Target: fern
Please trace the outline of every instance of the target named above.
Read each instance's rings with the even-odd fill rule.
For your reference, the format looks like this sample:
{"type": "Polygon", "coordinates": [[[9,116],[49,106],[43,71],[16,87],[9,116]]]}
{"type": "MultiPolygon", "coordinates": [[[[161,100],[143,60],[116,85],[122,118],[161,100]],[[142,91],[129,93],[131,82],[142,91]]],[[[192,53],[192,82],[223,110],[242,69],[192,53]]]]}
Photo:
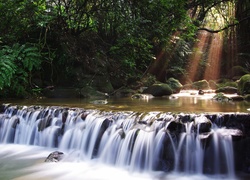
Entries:
{"type": "Polygon", "coordinates": [[[23,49],[22,53],[24,57],[22,60],[22,61],[24,68],[28,69],[28,71],[32,71],[33,69],[37,69],[39,68],[41,64],[41,60],[39,59],[41,59],[38,49],[35,47],[28,47],[24,49],[23,49]]]}
{"type": "Polygon", "coordinates": [[[39,49],[34,46],[32,46],[27,44],[21,45],[17,43],[12,45],[12,47],[4,45],[0,50],[0,90],[5,89],[3,88],[8,88],[8,90],[15,92],[16,95],[23,95],[25,94],[28,83],[28,79],[30,79],[32,71],[40,68],[41,62],[40,54],[38,50],[39,49]]]}
{"type": "Polygon", "coordinates": [[[0,66],[0,89],[2,89],[6,86],[10,86],[12,78],[16,71],[16,66],[11,56],[7,55],[6,56],[6,52],[9,50],[7,49],[9,48],[5,47],[0,51],[0,59],[1,57],[0,66]]]}

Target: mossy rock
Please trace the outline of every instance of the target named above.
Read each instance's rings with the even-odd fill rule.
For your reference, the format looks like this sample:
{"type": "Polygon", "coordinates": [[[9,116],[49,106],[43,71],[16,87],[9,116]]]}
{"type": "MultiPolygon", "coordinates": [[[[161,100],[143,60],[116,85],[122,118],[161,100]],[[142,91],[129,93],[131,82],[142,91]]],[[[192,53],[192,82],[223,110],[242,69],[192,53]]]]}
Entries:
{"type": "Polygon", "coordinates": [[[212,89],[217,89],[218,87],[217,83],[213,80],[209,80],[209,87],[212,89]]]}
{"type": "Polygon", "coordinates": [[[210,89],[210,88],[209,84],[207,80],[201,80],[199,81],[193,82],[193,84],[192,85],[194,89],[210,89]]]}
{"type": "Polygon", "coordinates": [[[250,94],[250,74],[247,74],[243,76],[239,79],[238,84],[238,94],[242,95],[249,94],[250,94]]]}
{"type": "Polygon", "coordinates": [[[151,94],[156,97],[159,97],[167,95],[171,95],[173,92],[171,88],[168,84],[162,83],[158,84],[155,84],[149,87],[142,92],[146,94],[151,94]]]}
{"type": "Polygon", "coordinates": [[[240,95],[236,95],[238,96],[234,96],[230,98],[232,101],[243,101],[244,99],[244,97],[240,95]]]}
{"type": "Polygon", "coordinates": [[[237,82],[233,81],[230,79],[222,79],[218,80],[217,84],[218,88],[230,86],[231,87],[236,87],[237,89],[238,85],[237,82]]]}
{"type": "Polygon", "coordinates": [[[244,96],[244,100],[249,101],[250,101],[250,94],[248,94],[244,96]]]}
{"type": "Polygon", "coordinates": [[[221,87],[215,90],[217,91],[214,92],[218,93],[221,92],[227,94],[234,94],[238,92],[236,91],[238,91],[236,87],[227,86],[225,87],[221,87]]]}
{"type": "Polygon", "coordinates": [[[179,81],[180,80],[178,80],[174,78],[169,78],[166,83],[170,86],[173,91],[173,93],[179,93],[183,86],[179,81]]]}
{"type": "Polygon", "coordinates": [[[213,100],[220,101],[224,101],[222,102],[227,101],[232,100],[230,98],[226,96],[222,93],[217,93],[214,97],[213,95],[213,100]]]}

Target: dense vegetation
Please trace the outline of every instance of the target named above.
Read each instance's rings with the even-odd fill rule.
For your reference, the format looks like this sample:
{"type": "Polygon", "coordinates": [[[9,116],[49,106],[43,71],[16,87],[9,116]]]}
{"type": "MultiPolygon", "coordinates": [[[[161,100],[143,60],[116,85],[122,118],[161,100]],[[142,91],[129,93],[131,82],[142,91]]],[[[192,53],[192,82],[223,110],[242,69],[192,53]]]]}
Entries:
{"type": "MultiPolygon", "coordinates": [[[[233,68],[241,72],[249,72],[250,66],[248,60],[250,55],[248,51],[250,46],[249,30],[250,22],[250,5],[249,0],[139,0],[19,0],[0,0],[0,87],[1,97],[25,97],[31,94],[36,94],[48,86],[81,88],[93,85],[93,80],[99,79],[103,82],[111,82],[108,92],[146,77],[148,81],[155,78],[163,82],[170,78],[174,78],[185,81],[188,74],[187,69],[189,62],[189,55],[193,51],[192,47],[196,41],[197,34],[201,31],[206,31],[212,34],[223,31],[225,49],[224,54],[225,59],[222,63],[228,68],[221,72],[229,76],[234,76],[230,68],[233,68]],[[231,42],[237,42],[237,51],[231,48],[231,42]],[[223,24],[218,23],[218,14],[223,18],[223,24]],[[229,61],[229,56],[234,61],[229,61]],[[232,41],[235,37],[238,41],[232,41]]],[[[208,64],[200,62],[201,69],[208,64]]],[[[197,80],[201,77],[197,76],[197,80]]]]}

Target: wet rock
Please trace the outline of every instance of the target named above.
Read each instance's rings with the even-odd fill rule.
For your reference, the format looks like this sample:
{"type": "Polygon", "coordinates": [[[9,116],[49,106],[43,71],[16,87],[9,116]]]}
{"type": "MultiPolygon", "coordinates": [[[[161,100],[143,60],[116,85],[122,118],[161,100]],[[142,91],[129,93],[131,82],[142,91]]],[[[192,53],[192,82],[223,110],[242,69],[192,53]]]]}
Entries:
{"type": "Polygon", "coordinates": [[[48,117],[41,119],[40,120],[38,124],[38,131],[42,131],[47,127],[51,125],[52,119],[51,115],[48,116],[48,117]]]}
{"type": "Polygon", "coordinates": [[[166,82],[171,88],[173,91],[173,93],[179,93],[183,86],[179,81],[180,80],[178,80],[174,78],[169,78],[166,82]]]}
{"type": "Polygon", "coordinates": [[[207,117],[203,116],[198,116],[200,117],[196,117],[194,121],[195,123],[195,127],[199,134],[202,133],[210,132],[212,125],[212,123],[207,117]]]}
{"type": "Polygon", "coordinates": [[[62,159],[64,155],[64,153],[59,151],[55,151],[49,154],[49,155],[45,160],[45,162],[57,162],[61,160],[62,160],[62,159]]]}
{"type": "Polygon", "coordinates": [[[202,90],[206,89],[210,89],[208,81],[204,80],[199,80],[201,81],[197,81],[192,83],[192,87],[195,89],[202,89],[202,90]]]}
{"type": "Polygon", "coordinates": [[[161,83],[159,84],[155,84],[149,87],[142,92],[145,94],[151,94],[156,97],[167,96],[172,94],[173,92],[171,88],[168,84],[161,83]]]}
{"type": "Polygon", "coordinates": [[[85,120],[88,114],[87,112],[83,112],[80,116],[83,121],[85,120]]]}
{"type": "Polygon", "coordinates": [[[104,100],[95,100],[90,102],[90,103],[95,104],[108,104],[108,100],[106,99],[104,100]]]}
{"type": "Polygon", "coordinates": [[[135,94],[134,94],[130,97],[133,99],[150,99],[154,97],[150,94],[141,94],[137,93],[135,94]]]}
{"type": "Polygon", "coordinates": [[[222,92],[220,93],[231,94],[236,94],[238,90],[237,89],[236,87],[226,86],[227,87],[222,87],[218,88],[215,92],[218,93],[222,92]]]}
{"type": "Polygon", "coordinates": [[[19,124],[20,123],[20,119],[17,117],[16,117],[12,124],[12,128],[14,128],[15,129],[18,123],[19,124]]]}
{"type": "Polygon", "coordinates": [[[195,116],[191,114],[183,114],[185,115],[180,114],[178,117],[178,120],[179,118],[180,122],[185,123],[194,121],[195,116]]]}
{"type": "Polygon", "coordinates": [[[239,95],[231,97],[231,100],[236,101],[243,101],[244,99],[244,97],[239,95]]]}
{"type": "Polygon", "coordinates": [[[219,93],[215,95],[212,99],[218,101],[223,101],[221,102],[225,101],[229,101],[232,99],[226,96],[222,93],[219,93]]]}
{"type": "Polygon", "coordinates": [[[199,95],[204,95],[205,92],[204,91],[200,89],[198,92],[199,95]]]}
{"type": "Polygon", "coordinates": [[[68,115],[68,111],[64,111],[62,114],[62,122],[65,123],[68,115]]]}
{"type": "Polygon", "coordinates": [[[171,121],[168,126],[167,128],[170,132],[174,132],[178,133],[179,132],[183,132],[184,128],[185,128],[184,125],[176,121],[171,121]]]}

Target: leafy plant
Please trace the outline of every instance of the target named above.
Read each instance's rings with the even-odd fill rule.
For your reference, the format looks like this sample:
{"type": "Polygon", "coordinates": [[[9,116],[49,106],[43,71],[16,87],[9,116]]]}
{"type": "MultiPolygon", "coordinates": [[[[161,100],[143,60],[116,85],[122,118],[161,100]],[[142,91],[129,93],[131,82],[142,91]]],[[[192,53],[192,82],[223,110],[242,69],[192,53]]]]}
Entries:
{"type": "Polygon", "coordinates": [[[8,89],[16,95],[19,96],[23,96],[27,90],[27,87],[28,83],[32,76],[32,71],[40,68],[41,61],[40,54],[37,47],[30,45],[32,44],[27,44],[21,45],[17,43],[16,43],[11,47],[6,45],[1,47],[0,54],[0,90],[8,89]]]}

